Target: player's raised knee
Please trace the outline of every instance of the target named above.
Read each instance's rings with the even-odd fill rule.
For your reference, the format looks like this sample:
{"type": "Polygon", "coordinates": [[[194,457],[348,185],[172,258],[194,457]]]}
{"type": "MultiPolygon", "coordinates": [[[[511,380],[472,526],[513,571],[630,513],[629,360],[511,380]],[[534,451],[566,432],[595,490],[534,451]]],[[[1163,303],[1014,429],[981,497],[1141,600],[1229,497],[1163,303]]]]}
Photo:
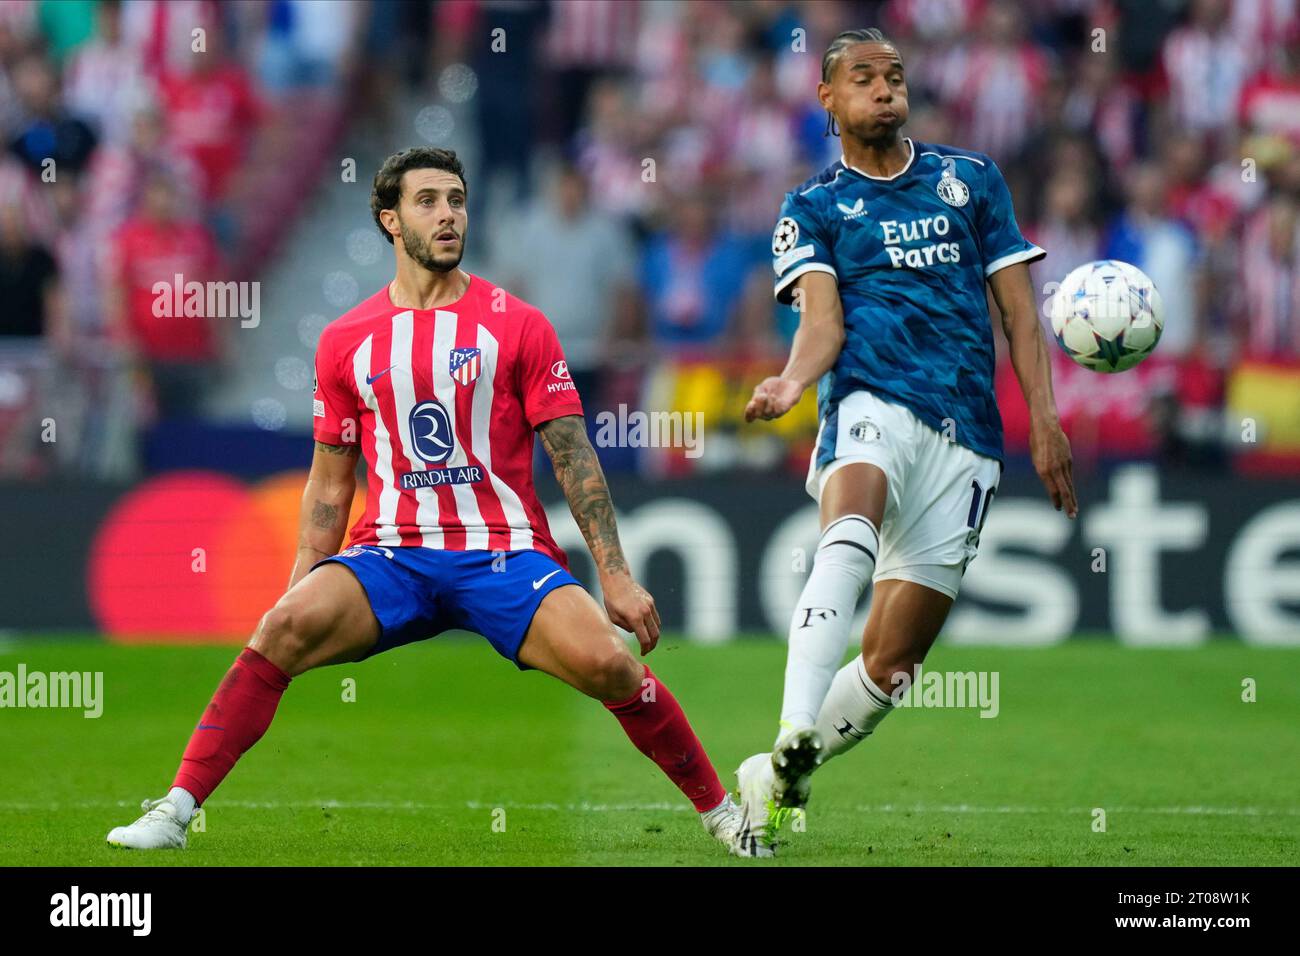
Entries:
{"type": "Polygon", "coordinates": [[[289,599],[283,598],[264,614],[250,644],[252,648],[289,674],[294,675],[301,672],[303,663],[318,637],[319,628],[313,624],[311,612],[289,599]]]}
{"type": "Polygon", "coordinates": [[[864,664],[868,675],[876,686],[891,695],[895,688],[899,686],[903,678],[895,679],[897,675],[904,675],[909,683],[913,678],[913,659],[885,651],[874,651],[863,655],[864,664]]]}

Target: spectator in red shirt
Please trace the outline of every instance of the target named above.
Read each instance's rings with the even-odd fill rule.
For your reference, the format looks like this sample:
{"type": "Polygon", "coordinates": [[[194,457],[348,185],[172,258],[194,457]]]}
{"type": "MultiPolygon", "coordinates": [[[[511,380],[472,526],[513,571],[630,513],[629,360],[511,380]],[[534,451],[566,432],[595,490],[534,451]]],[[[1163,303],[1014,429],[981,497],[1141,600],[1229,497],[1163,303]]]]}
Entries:
{"type": "Polygon", "coordinates": [[[1216,242],[1225,238],[1236,225],[1238,212],[1234,196],[1224,191],[1207,176],[1207,154],[1205,141],[1196,134],[1175,131],[1167,136],[1161,146],[1161,167],[1166,178],[1168,211],[1172,217],[1183,220],[1194,228],[1203,241],[1216,242]]]}
{"type": "Polygon", "coordinates": [[[1252,77],[1242,92],[1239,105],[1239,120],[1242,127],[1251,132],[1282,134],[1300,145],[1300,22],[1288,29],[1285,46],[1277,53],[1276,61],[1252,77]]]}
{"type": "Polygon", "coordinates": [[[215,377],[219,348],[213,316],[187,316],[177,306],[177,298],[183,303],[186,283],[215,281],[220,267],[216,246],[208,230],[199,222],[182,216],[177,206],[177,188],[166,173],[153,172],[146,181],[140,209],[122,225],[112,240],[107,268],[109,321],[126,348],[149,369],[157,409],[163,417],[192,414],[215,377]]]}
{"type": "Polygon", "coordinates": [[[208,51],[191,55],[192,69],[187,73],[169,73],[162,81],[162,93],[169,125],[169,139],[196,162],[203,174],[202,195],[207,202],[216,203],[225,197],[244,155],[245,147],[262,116],[262,110],[246,71],[238,64],[227,59],[222,51],[219,31],[209,32],[208,51]]]}

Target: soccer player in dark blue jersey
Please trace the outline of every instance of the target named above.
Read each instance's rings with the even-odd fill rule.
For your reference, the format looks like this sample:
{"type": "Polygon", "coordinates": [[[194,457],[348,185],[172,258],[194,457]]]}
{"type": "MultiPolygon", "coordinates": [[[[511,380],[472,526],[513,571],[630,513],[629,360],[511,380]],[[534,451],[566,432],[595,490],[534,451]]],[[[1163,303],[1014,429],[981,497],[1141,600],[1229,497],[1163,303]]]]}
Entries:
{"type": "Polygon", "coordinates": [[[940,632],[977,543],[1002,471],[1002,432],[993,389],[995,357],[985,284],[999,307],[1013,365],[1031,414],[1031,454],[1055,508],[1076,517],[1070,450],[1055,409],[1048,354],[1037,313],[1027,263],[1046,254],[1020,235],[1006,184],[993,160],[983,154],[903,137],[909,106],[903,63],[896,47],[876,29],[841,32],[823,56],[818,98],[842,137],[843,157],[786,196],[772,241],[777,298],[799,310],[800,322],[784,372],[760,383],[746,409],[747,421],[785,415],[816,382],[821,425],[807,480],[808,492],[819,502],[822,531],[811,572],[792,616],[780,732],[773,751],[748,758],[738,771],[741,794],[757,837],[771,845],[788,815],[808,800],[810,775],[820,763],[868,737],[892,708],[940,632]],[[859,656],[841,668],[857,601],[873,580],[875,590],[859,656]]]}

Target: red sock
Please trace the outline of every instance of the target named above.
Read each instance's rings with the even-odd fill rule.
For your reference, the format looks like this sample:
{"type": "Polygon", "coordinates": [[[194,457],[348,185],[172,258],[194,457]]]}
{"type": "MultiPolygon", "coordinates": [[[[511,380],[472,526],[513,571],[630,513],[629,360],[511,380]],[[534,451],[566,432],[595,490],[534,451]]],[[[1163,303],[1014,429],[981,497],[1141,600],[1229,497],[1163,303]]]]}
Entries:
{"type": "Polygon", "coordinates": [[[604,705],[617,718],[633,744],[644,754],[657,764],[700,812],[711,810],[724,801],[726,793],[705,751],[692,729],[684,712],[668,688],[646,667],[642,689],[626,701],[604,705]]]}
{"type": "Polygon", "coordinates": [[[245,648],[225,676],[205,711],[187,746],[173,784],[188,791],[194,796],[196,805],[201,805],[223,780],[238,759],[260,739],[271,722],[280,699],[291,678],[266,658],[251,648],[245,648]]]}

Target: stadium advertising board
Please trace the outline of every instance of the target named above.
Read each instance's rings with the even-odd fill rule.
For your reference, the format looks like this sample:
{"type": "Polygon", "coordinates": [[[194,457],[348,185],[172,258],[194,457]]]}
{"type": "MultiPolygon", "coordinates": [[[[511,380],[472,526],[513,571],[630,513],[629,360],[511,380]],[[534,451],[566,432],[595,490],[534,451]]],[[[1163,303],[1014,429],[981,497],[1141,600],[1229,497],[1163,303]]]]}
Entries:
{"type": "MultiPolygon", "coordinates": [[[[1259,645],[1300,645],[1300,498],[1293,483],[1163,474],[1147,465],[1131,465],[1082,483],[1080,519],[1072,523],[1052,510],[1032,476],[1009,475],[1002,481],[946,632],[946,640],[974,644],[1049,645],[1080,634],[1107,633],[1130,645],[1195,645],[1225,633],[1259,645]]],[[[100,630],[116,641],[242,641],[283,588],[294,549],[294,525],[303,474],[287,473],[250,485],[213,472],[176,472],[125,489],[10,486],[4,499],[11,540],[42,542],[39,548],[12,562],[0,586],[0,626],[7,629],[100,630]]],[[[812,557],[816,533],[816,509],[795,480],[752,477],[698,477],[665,484],[616,479],[613,490],[626,550],[658,601],[667,627],[704,642],[723,642],[743,633],[783,634],[812,557]]],[[[586,551],[562,501],[544,490],[554,531],[581,580],[594,579],[586,551]]]]}

